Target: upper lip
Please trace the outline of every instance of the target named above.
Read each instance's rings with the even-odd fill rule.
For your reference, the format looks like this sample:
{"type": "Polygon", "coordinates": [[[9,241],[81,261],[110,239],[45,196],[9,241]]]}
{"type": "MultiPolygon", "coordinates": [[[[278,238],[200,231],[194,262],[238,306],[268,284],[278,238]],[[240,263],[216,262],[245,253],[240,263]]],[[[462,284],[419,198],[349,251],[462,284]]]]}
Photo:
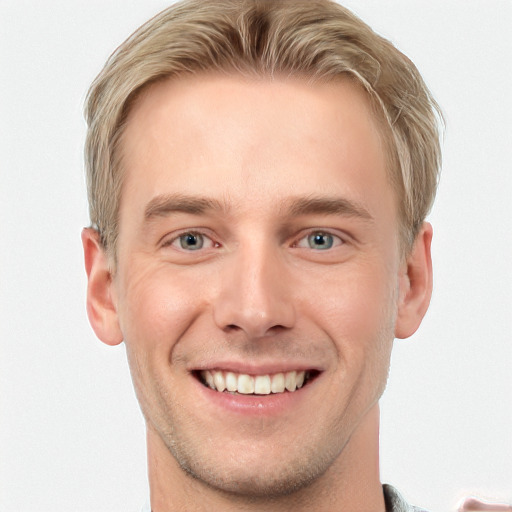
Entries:
{"type": "Polygon", "coordinates": [[[272,362],[259,364],[255,363],[228,361],[215,361],[192,367],[191,371],[202,371],[206,370],[215,371],[224,371],[242,374],[253,375],[261,375],[283,373],[294,371],[322,371],[321,367],[310,363],[298,362],[272,362]]]}

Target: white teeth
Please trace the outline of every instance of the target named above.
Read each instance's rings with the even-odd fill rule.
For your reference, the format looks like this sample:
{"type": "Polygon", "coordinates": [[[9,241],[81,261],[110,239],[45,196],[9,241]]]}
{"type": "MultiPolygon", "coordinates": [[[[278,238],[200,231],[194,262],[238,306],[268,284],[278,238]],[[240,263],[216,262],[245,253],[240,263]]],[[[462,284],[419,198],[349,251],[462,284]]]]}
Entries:
{"type": "Polygon", "coordinates": [[[262,376],[258,376],[255,378],[255,382],[254,391],[256,394],[267,395],[265,394],[270,394],[271,390],[271,381],[270,376],[266,375],[262,376]]]}
{"type": "Polygon", "coordinates": [[[226,372],[225,378],[227,390],[231,392],[236,392],[238,388],[238,381],[237,377],[234,373],[230,372],[226,372]]]}
{"type": "Polygon", "coordinates": [[[294,392],[296,388],[296,373],[294,370],[293,372],[289,372],[286,374],[285,381],[285,385],[287,390],[291,392],[294,392]]]}
{"type": "Polygon", "coordinates": [[[207,371],[206,372],[202,372],[202,375],[204,379],[210,388],[215,389],[215,385],[213,376],[211,372],[207,371]]]}
{"type": "Polygon", "coordinates": [[[226,389],[225,380],[223,373],[219,371],[215,371],[213,377],[215,386],[217,390],[218,391],[222,392],[226,389]]]}
{"type": "Polygon", "coordinates": [[[305,372],[297,372],[296,377],[296,383],[297,389],[301,388],[303,386],[305,378],[305,372]]]}
{"type": "Polygon", "coordinates": [[[278,373],[274,375],[273,374],[271,381],[271,392],[274,393],[281,393],[285,391],[285,375],[282,373],[278,373]]]}
{"type": "Polygon", "coordinates": [[[278,373],[271,375],[265,375],[251,376],[247,374],[237,374],[233,372],[211,371],[202,371],[201,376],[204,382],[211,388],[217,391],[222,392],[226,390],[230,392],[237,392],[241,394],[248,394],[267,395],[271,393],[282,393],[286,390],[292,392],[301,388],[304,384],[306,376],[306,372],[302,371],[294,371],[283,373],[278,373]]]}
{"type": "Polygon", "coordinates": [[[244,374],[240,374],[238,377],[238,392],[244,394],[250,394],[254,393],[254,386],[255,382],[254,378],[248,375],[244,374]]]}

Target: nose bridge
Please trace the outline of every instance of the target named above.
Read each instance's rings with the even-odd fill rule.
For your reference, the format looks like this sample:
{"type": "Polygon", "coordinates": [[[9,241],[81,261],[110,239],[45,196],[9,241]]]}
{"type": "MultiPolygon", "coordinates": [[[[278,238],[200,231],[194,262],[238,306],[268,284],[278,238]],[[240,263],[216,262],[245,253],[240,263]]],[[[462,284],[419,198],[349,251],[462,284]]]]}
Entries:
{"type": "Polygon", "coordinates": [[[293,305],[287,292],[288,285],[286,271],[286,266],[278,247],[263,241],[252,240],[245,243],[240,243],[236,250],[231,254],[220,277],[221,281],[220,289],[214,309],[215,320],[218,326],[223,329],[237,329],[242,330],[250,337],[261,337],[279,329],[292,327],[295,320],[295,314],[293,305]]]}

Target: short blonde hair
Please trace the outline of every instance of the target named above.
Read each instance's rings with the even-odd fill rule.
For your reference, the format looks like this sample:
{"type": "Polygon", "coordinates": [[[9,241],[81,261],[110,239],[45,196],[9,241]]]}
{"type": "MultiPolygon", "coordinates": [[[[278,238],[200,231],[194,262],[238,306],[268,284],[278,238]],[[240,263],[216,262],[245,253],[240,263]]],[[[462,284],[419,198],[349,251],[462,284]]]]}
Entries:
{"type": "Polygon", "coordinates": [[[330,0],[184,0],[171,6],[144,24],[113,53],[90,88],[86,101],[85,114],[88,125],[85,156],[91,223],[99,232],[102,243],[107,252],[115,256],[120,198],[123,176],[119,149],[130,108],[142,90],[155,81],[184,74],[216,71],[263,77],[280,75],[305,77],[310,81],[349,77],[362,85],[367,92],[375,111],[383,122],[390,163],[390,177],[399,199],[400,228],[405,247],[411,246],[434,201],[441,161],[439,122],[442,117],[437,105],[413,63],[387,40],[380,36],[346,8],[330,0]]]}

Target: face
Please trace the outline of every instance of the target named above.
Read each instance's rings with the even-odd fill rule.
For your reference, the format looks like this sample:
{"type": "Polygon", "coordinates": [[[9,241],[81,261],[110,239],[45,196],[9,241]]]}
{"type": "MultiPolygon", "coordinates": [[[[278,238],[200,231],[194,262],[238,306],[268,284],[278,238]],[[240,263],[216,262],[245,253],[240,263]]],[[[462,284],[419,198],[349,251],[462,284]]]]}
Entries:
{"type": "Polygon", "coordinates": [[[400,265],[396,199],[388,180],[382,139],[364,93],[349,81],[311,86],[300,80],[246,80],[236,77],[203,76],[163,82],[149,88],[131,111],[121,148],[125,177],[122,193],[117,268],[110,288],[116,319],[125,342],[134,383],[153,445],[165,450],[180,467],[212,487],[230,491],[277,495],[307,485],[343,461],[343,452],[376,404],[385,386],[397,311],[400,265]]]}

